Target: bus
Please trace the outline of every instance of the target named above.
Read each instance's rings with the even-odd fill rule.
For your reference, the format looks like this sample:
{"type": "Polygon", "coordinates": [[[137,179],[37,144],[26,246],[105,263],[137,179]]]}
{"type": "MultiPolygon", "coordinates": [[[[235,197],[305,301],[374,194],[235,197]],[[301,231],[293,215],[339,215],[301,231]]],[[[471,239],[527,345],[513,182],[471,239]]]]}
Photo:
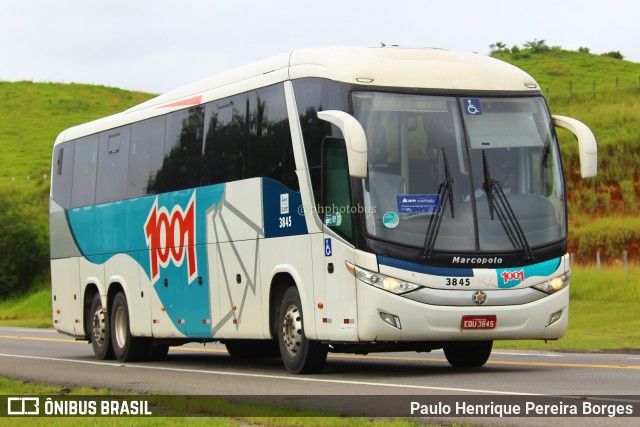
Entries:
{"type": "Polygon", "coordinates": [[[590,129],[575,119],[550,114],[540,87],[530,75],[511,65],[487,56],[436,49],[336,47],[295,50],[251,65],[223,73],[157,97],[117,114],[64,130],[53,144],[50,214],[53,326],[59,331],[90,343],[96,358],[126,362],[165,359],[169,347],[192,342],[221,342],[234,358],[280,357],[287,371],[298,374],[319,372],[329,352],[362,354],[395,351],[429,351],[441,348],[452,367],[481,367],[489,358],[494,340],[555,340],[563,337],[568,324],[570,267],[567,251],[567,198],[556,128],[569,129],[577,138],[582,178],[597,175],[597,143],[590,129]]]}

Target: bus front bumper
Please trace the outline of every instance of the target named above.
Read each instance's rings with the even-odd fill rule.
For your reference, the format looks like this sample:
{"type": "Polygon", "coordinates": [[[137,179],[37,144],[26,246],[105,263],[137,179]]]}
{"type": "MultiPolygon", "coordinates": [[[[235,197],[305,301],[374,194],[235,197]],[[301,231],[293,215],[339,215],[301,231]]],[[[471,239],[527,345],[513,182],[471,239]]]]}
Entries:
{"type": "Polygon", "coordinates": [[[357,280],[358,323],[357,327],[359,341],[368,342],[411,341],[462,341],[485,340],[518,340],[522,339],[543,340],[554,340],[563,337],[568,326],[569,294],[569,286],[553,294],[532,302],[516,305],[490,306],[453,306],[435,305],[419,302],[378,289],[357,280]],[[462,329],[462,316],[495,316],[495,327],[488,329],[462,329]]]}

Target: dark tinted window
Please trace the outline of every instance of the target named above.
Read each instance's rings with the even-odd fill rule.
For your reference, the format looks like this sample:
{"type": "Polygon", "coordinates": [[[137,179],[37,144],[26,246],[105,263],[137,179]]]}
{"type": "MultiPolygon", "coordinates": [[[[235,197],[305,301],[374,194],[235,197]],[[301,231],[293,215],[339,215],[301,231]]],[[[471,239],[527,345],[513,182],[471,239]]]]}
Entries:
{"type": "Polygon", "coordinates": [[[75,142],[73,141],[57,145],[54,150],[52,170],[52,197],[54,201],[64,208],[69,208],[71,205],[71,196],[73,177],[74,154],[75,142]]]}
{"type": "Polygon", "coordinates": [[[166,116],[161,116],[133,124],[131,132],[130,152],[127,193],[128,198],[138,197],[150,194],[156,194],[160,192],[160,184],[158,174],[162,166],[166,116]]]}
{"type": "Polygon", "coordinates": [[[203,180],[203,185],[207,185],[228,182],[242,179],[243,171],[244,151],[248,124],[247,119],[249,107],[249,101],[246,93],[236,96],[208,103],[205,109],[205,122],[206,132],[204,154],[202,162],[203,180]]]}
{"type": "Polygon", "coordinates": [[[131,126],[125,126],[125,127],[114,129],[100,134],[100,138],[98,154],[98,164],[96,194],[96,204],[126,199],[129,150],[130,136],[131,126]]]}
{"type": "Polygon", "coordinates": [[[81,138],[75,141],[74,171],[71,203],[72,207],[77,207],[90,205],[94,204],[95,197],[97,162],[99,135],[92,135],[90,136],[81,138]]]}
{"type": "Polygon", "coordinates": [[[160,173],[163,185],[162,189],[167,192],[196,187],[200,185],[200,174],[202,150],[204,115],[204,109],[202,105],[185,110],[180,110],[167,115],[165,138],[163,167],[160,173]]]}
{"type": "Polygon", "coordinates": [[[285,185],[291,189],[298,191],[299,187],[297,177],[295,173],[295,162],[290,132],[283,85],[276,85],[250,92],[249,115],[249,131],[247,140],[243,178],[260,177],[271,178],[285,185]]]}
{"type": "Polygon", "coordinates": [[[315,78],[308,78],[293,81],[297,107],[301,125],[307,159],[314,195],[316,202],[320,202],[320,182],[321,150],[323,138],[330,136],[342,137],[341,132],[334,126],[325,121],[318,119],[316,112],[326,110],[338,110],[347,111],[341,88],[337,83],[327,80],[315,78]]]}

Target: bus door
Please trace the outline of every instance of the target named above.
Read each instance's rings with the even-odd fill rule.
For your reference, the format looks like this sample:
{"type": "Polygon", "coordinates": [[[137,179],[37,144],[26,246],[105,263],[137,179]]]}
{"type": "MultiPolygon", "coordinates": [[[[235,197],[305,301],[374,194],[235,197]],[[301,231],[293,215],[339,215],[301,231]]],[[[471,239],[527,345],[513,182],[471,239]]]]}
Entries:
{"type": "Polygon", "coordinates": [[[357,341],[357,312],[355,278],[346,268],[345,261],[354,263],[354,248],[349,242],[353,240],[353,229],[352,225],[353,207],[351,202],[350,181],[346,149],[344,140],[335,138],[324,138],[322,153],[322,180],[323,232],[324,269],[325,287],[325,299],[323,307],[325,313],[322,317],[318,330],[327,332],[329,339],[336,340],[357,341]]]}

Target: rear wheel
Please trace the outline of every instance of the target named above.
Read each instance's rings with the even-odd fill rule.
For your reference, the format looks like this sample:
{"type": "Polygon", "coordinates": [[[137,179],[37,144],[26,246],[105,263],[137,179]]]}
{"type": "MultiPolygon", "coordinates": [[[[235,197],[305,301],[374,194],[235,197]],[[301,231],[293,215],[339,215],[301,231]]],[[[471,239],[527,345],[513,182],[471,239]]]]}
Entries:
{"type": "Polygon", "coordinates": [[[446,344],[443,349],[446,357],[451,366],[458,368],[462,368],[481,367],[486,363],[491,353],[493,341],[462,341],[446,344]]]}
{"type": "Polygon", "coordinates": [[[150,349],[151,342],[150,338],[136,337],[131,336],[129,322],[129,312],[126,298],[123,292],[118,292],[114,298],[111,310],[111,325],[113,352],[118,361],[123,362],[139,361],[148,357],[150,349]]]}
{"type": "Polygon", "coordinates": [[[115,358],[111,342],[109,317],[107,312],[103,310],[102,302],[99,294],[96,294],[93,298],[89,313],[87,313],[88,319],[87,323],[90,333],[91,342],[94,353],[97,358],[101,360],[107,360],[115,358]]]}
{"type": "Polygon", "coordinates": [[[304,325],[302,307],[298,291],[295,287],[290,287],[285,292],[282,299],[279,312],[278,335],[278,340],[282,359],[285,366],[288,371],[295,374],[300,374],[315,373],[321,370],[326,360],[328,350],[328,346],[319,342],[308,340],[304,333],[304,325]]]}

